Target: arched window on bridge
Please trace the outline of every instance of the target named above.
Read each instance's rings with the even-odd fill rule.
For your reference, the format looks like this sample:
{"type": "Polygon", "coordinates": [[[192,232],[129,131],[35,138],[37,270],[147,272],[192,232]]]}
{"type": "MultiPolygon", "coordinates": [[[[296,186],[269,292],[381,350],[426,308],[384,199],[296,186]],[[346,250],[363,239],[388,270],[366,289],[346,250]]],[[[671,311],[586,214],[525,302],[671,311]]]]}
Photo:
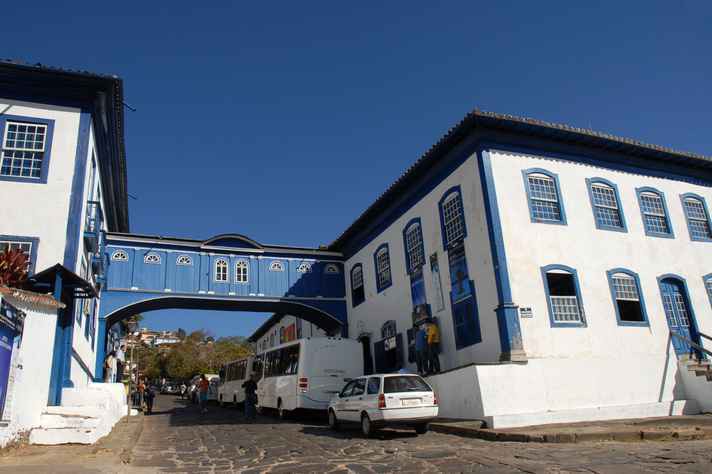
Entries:
{"type": "Polygon", "coordinates": [[[269,270],[272,271],[276,271],[280,272],[284,271],[284,267],[281,261],[275,260],[270,263],[269,270]]]}
{"type": "Polygon", "coordinates": [[[339,274],[340,272],[339,267],[335,264],[326,264],[324,272],[327,274],[339,274]]]}
{"type": "Polygon", "coordinates": [[[215,263],[215,282],[228,282],[228,265],[226,259],[217,259],[215,263]]]}
{"type": "Polygon", "coordinates": [[[248,263],[243,260],[239,260],[235,265],[235,283],[248,283],[248,263]]]}
{"type": "Polygon", "coordinates": [[[111,259],[113,261],[126,261],[128,260],[128,256],[126,252],[122,250],[117,250],[112,254],[111,259]]]}
{"type": "Polygon", "coordinates": [[[310,273],[312,270],[312,264],[308,262],[303,262],[298,265],[297,270],[298,273],[310,273]]]}
{"type": "Polygon", "coordinates": [[[159,255],[154,253],[150,253],[144,256],[144,263],[149,264],[160,264],[161,260],[159,255]]]}
{"type": "Polygon", "coordinates": [[[177,259],[176,264],[179,265],[189,266],[193,264],[191,257],[187,255],[180,255],[177,259]]]}

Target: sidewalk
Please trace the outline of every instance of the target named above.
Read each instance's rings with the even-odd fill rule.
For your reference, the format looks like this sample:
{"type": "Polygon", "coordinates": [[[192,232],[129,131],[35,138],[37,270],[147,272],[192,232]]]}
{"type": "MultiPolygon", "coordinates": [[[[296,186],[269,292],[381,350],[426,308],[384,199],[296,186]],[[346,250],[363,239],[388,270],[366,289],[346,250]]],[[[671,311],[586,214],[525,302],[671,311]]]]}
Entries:
{"type": "Polygon", "coordinates": [[[17,447],[11,447],[0,451],[0,473],[9,472],[14,474],[23,473],[50,473],[54,474],[73,473],[111,473],[136,472],[136,469],[129,469],[128,465],[131,461],[131,450],[136,443],[142,430],[144,417],[140,415],[121,419],[114,427],[111,433],[100,440],[94,445],[66,445],[50,446],[24,445],[17,447]]]}
{"type": "Polygon", "coordinates": [[[483,421],[443,420],[431,423],[430,428],[434,431],[494,441],[554,443],[567,443],[609,441],[637,442],[642,441],[672,441],[712,439],[712,415],[693,415],[668,417],[559,424],[542,425],[517,428],[491,429],[483,428],[483,421]]]}

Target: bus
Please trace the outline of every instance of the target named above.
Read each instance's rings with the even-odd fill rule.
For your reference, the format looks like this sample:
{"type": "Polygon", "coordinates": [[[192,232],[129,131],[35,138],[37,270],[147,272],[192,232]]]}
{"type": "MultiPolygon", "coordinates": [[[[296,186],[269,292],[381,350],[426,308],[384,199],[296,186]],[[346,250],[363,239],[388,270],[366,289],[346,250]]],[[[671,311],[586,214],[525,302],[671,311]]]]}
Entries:
{"type": "Polygon", "coordinates": [[[255,367],[255,356],[248,356],[248,357],[236,360],[226,364],[220,371],[220,384],[218,390],[218,401],[220,405],[228,403],[236,404],[243,403],[245,398],[245,394],[242,385],[252,374],[255,367]]]}
{"type": "Polygon", "coordinates": [[[291,412],[298,409],[327,410],[331,398],[342,389],[344,383],[363,374],[363,362],[362,345],[357,340],[332,337],[315,337],[302,339],[282,344],[257,356],[255,362],[255,367],[262,369],[262,376],[257,384],[258,406],[260,410],[265,408],[276,409],[280,418],[285,418],[291,412]]]}

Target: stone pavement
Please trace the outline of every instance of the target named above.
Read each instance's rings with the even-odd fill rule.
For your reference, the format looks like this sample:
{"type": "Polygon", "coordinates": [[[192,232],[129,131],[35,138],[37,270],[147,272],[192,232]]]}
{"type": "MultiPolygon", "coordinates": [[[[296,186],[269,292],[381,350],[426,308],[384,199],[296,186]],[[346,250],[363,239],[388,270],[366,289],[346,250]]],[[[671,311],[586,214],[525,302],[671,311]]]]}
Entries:
{"type": "Polygon", "coordinates": [[[212,407],[206,415],[201,415],[198,409],[166,395],[157,398],[156,414],[143,418],[143,426],[135,446],[127,437],[127,455],[122,457],[113,452],[106,458],[112,458],[98,470],[80,454],[72,460],[65,454],[73,450],[86,450],[92,447],[41,448],[49,452],[42,455],[45,466],[20,452],[0,458],[0,472],[184,472],[188,473],[239,472],[491,472],[499,473],[544,472],[588,472],[607,473],[640,472],[712,472],[712,440],[633,443],[605,442],[570,444],[554,444],[493,442],[433,432],[420,436],[411,431],[384,430],[374,439],[364,439],[357,429],[333,432],[319,419],[300,417],[295,421],[281,422],[265,416],[253,424],[246,424],[237,409],[212,407]],[[50,463],[51,452],[64,449],[61,461],[50,463]]]}

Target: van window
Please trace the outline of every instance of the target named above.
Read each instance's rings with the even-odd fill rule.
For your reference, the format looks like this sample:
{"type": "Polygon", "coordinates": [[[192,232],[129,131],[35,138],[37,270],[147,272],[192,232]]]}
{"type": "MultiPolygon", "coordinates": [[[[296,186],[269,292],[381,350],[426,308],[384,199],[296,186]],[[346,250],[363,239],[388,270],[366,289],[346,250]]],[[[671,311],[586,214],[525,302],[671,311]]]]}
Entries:
{"type": "Polygon", "coordinates": [[[299,344],[294,345],[271,351],[266,354],[265,371],[265,376],[296,375],[298,371],[299,353],[299,344]]]}
{"type": "Polygon", "coordinates": [[[384,393],[394,393],[414,391],[424,391],[431,392],[432,390],[423,379],[417,376],[393,376],[384,378],[384,393]]]}
{"type": "Polygon", "coordinates": [[[380,390],[380,377],[372,377],[368,379],[367,390],[367,394],[371,395],[372,394],[378,394],[380,390]]]}
{"type": "Polygon", "coordinates": [[[363,395],[365,388],[366,379],[357,379],[355,382],[354,386],[353,391],[351,394],[352,396],[363,395]]]}

